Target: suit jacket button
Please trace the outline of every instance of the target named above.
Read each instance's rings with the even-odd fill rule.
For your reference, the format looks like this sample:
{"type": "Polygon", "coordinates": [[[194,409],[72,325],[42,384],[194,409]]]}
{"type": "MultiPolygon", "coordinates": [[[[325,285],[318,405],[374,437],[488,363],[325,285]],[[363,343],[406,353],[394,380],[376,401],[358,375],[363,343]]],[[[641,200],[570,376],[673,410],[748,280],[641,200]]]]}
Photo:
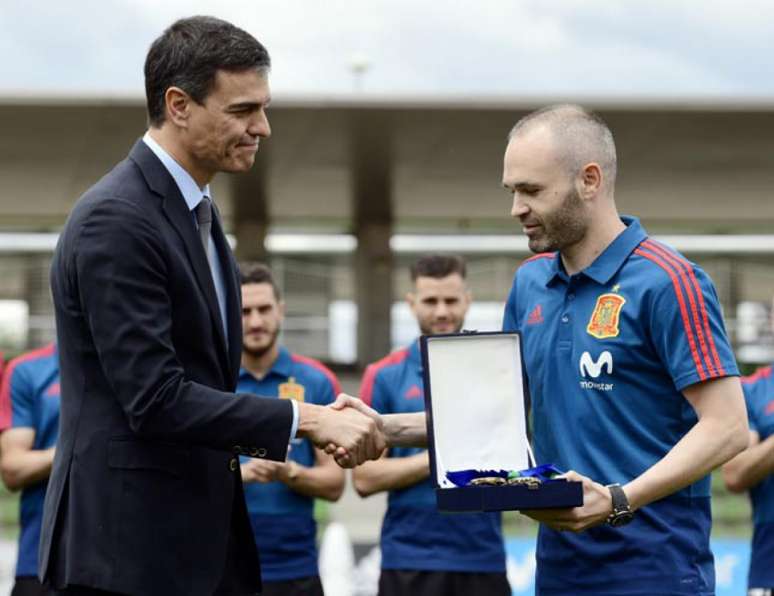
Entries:
{"type": "Polygon", "coordinates": [[[262,457],[260,458],[266,457],[267,453],[267,449],[263,448],[259,448],[258,450],[257,448],[257,453],[258,457],[262,457]]]}
{"type": "Polygon", "coordinates": [[[229,467],[230,471],[235,472],[239,467],[239,462],[237,458],[231,458],[229,461],[229,467]]]}

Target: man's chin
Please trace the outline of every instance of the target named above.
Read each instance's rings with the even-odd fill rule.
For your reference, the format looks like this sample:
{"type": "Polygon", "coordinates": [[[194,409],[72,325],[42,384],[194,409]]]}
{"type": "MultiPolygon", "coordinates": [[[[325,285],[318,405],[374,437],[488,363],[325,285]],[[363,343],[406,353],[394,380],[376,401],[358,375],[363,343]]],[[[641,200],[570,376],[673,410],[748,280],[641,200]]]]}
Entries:
{"type": "Polygon", "coordinates": [[[270,351],[273,346],[274,342],[270,342],[272,343],[257,345],[243,345],[243,351],[253,357],[260,357],[270,351]]]}

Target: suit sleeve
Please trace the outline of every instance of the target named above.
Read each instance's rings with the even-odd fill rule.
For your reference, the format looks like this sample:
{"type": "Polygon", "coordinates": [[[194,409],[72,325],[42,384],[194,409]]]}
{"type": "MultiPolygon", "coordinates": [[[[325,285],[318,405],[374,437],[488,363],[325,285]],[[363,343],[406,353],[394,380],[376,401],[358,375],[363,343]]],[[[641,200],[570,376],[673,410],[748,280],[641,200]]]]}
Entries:
{"type": "Polygon", "coordinates": [[[78,290],[80,304],[106,378],[127,417],[131,429],[138,434],[194,443],[230,451],[234,445],[266,447],[268,459],[285,460],[292,419],[291,404],[286,401],[220,391],[190,380],[177,356],[171,338],[172,316],[171,300],[166,288],[168,263],[160,232],[133,202],[120,199],[104,199],[82,221],[75,248],[73,269],[68,278],[78,290]]]}

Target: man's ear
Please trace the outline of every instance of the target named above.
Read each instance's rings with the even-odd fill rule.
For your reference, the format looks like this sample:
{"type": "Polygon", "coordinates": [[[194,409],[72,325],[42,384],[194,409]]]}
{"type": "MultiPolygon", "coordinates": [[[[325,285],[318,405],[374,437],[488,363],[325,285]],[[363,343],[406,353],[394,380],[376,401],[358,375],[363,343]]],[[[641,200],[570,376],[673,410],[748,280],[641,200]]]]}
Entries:
{"type": "Polygon", "coordinates": [[[588,199],[597,195],[601,189],[603,181],[603,175],[601,167],[595,162],[591,162],[582,168],[578,182],[578,191],[581,198],[588,199]]]}
{"type": "Polygon", "coordinates": [[[192,99],[185,91],[180,88],[175,86],[170,86],[166,91],[164,96],[167,119],[176,126],[180,128],[187,128],[191,110],[192,99]]]}
{"type": "Polygon", "coordinates": [[[278,311],[280,319],[280,321],[283,321],[285,317],[286,311],[286,303],[282,299],[278,304],[278,311]]]}

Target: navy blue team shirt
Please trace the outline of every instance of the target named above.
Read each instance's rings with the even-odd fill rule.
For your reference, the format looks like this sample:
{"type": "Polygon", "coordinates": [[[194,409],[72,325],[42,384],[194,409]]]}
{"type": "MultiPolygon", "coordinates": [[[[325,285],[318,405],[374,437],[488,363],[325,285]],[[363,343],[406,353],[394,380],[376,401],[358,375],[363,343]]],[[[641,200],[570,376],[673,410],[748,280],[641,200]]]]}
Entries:
{"type": "MultiPolygon", "coordinates": [[[[29,428],[36,432],[32,449],[41,450],[53,447],[57,441],[60,403],[59,368],[57,352],[54,343],[45,347],[23,355],[11,361],[6,370],[0,389],[0,431],[16,428],[29,428]]],[[[20,501],[20,529],[16,577],[37,577],[38,548],[47,480],[22,489],[20,501]]]]}
{"type": "MultiPolygon", "coordinates": [[[[726,335],[715,288],[706,273],[674,250],[649,238],[637,219],[621,217],[627,228],[585,270],[568,277],[557,253],[539,254],[529,259],[517,270],[505,311],[503,330],[520,331],[533,411],[534,447],[538,463],[553,463],[565,470],[572,469],[602,484],[630,482],[663,457],[697,423],[697,415],[680,391],[697,382],[739,374],[726,335]]],[[[631,524],[617,529],[604,525],[577,534],[557,532],[541,524],[538,537],[536,590],[539,595],[567,594],[622,595],[714,595],[714,560],[708,544],[711,524],[709,476],[673,494],[638,510],[631,524]]]]}
{"type": "MultiPolygon", "coordinates": [[[[437,509],[434,488],[430,478],[404,489],[390,491],[381,533],[381,569],[465,572],[505,572],[505,560],[500,513],[440,514],[437,509]]],[[[377,411],[383,414],[424,412],[424,392],[419,344],[417,340],[410,347],[396,351],[379,361],[368,366],[365,372],[359,396],[377,411]]],[[[388,456],[398,458],[420,453],[424,449],[399,447],[390,449],[388,456]]]]}
{"type": "MultiPolygon", "coordinates": [[[[248,483],[244,485],[246,503],[261,561],[262,579],[267,582],[291,580],[318,575],[316,536],[316,523],[314,517],[314,499],[295,492],[280,481],[268,483],[248,483]]],[[[260,381],[244,368],[240,370],[237,392],[296,400],[319,405],[329,405],[340,392],[340,385],[334,374],[318,361],[292,353],[281,346],[278,357],[267,374],[260,381]]],[[[288,458],[307,468],[315,465],[314,447],[308,439],[292,439],[288,458]]],[[[241,457],[242,463],[250,460],[245,457],[241,457]]]]}
{"type": "MultiPolygon", "coordinates": [[[[750,565],[748,577],[749,588],[774,588],[774,522],[774,476],[769,475],[749,491],[752,505],[754,530],[750,565]]],[[[749,422],[751,429],[757,432],[762,442],[774,433],[774,379],[771,365],[758,370],[755,374],[742,379],[742,385],[745,395],[749,422]]]]}

